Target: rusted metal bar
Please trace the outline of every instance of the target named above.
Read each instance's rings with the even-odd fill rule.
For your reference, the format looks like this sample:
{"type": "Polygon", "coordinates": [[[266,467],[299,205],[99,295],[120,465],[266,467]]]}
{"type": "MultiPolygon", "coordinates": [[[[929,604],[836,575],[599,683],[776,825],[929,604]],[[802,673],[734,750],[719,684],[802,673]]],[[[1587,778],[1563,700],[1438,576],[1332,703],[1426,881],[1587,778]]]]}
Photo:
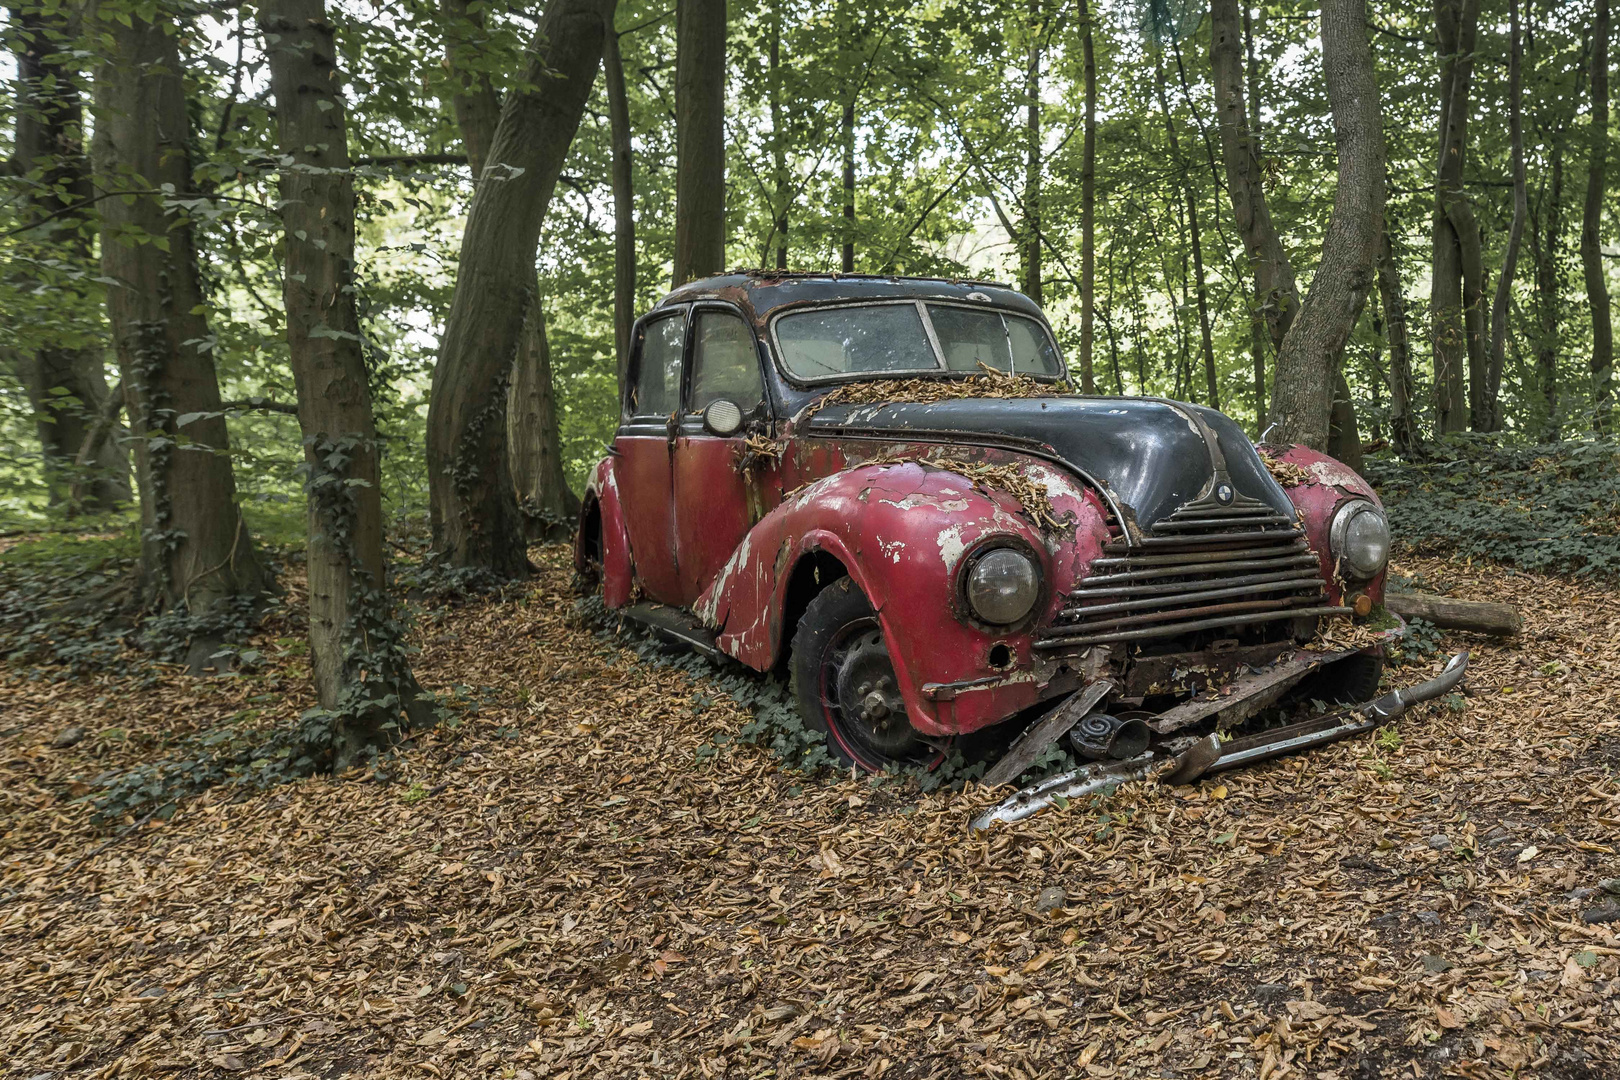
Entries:
{"type": "Polygon", "coordinates": [[[1188,608],[1173,608],[1086,622],[1076,628],[1088,631],[1129,627],[1199,617],[1214,617],[1220,615],[1260,611],[1277,611],[1289,608],[1309,605],[1321,598],[1317,596],[1292,596],[1261,600],[1239,601],[1188,608]]]}
{"type": "Polygon", "coordinates": [[[1323,583],[1318,574],[1279,576],[1279,580],[1265,583],[1231,584],[1217,578],[1222,587],[1199,590],[1195,589],[1144,598],[1090,606],[1064,608],[1058,617],[1086,620],[1096,616],[1120,611],[1139,610],[1176,604],[1269,592],[1314,588],[1320,591],[1323,583]]]}
{"type": "Polygon", "coordinates": [[[1111,680],[1101,679],[1066,699],[1043,716],[1017,737],[1002,757],[985,774],[983,783],[989,786],[998,786],[1009,783],[1032,764],[1048,746],[1059,739],[1107,695],[1115,688],[1111,680]]]}
{"type": "Polygon", "coordinates": [[[1214,715],[1223,723],[1236,723],[1241,718],[1227,714],[1241,712],[1245,718],[1274,701],[1312,671],[1355,654],[1355,649],[1329,653],[1298,652],[1259,670],[1238,677],[1225,685],[1199,694],[1190,700],[1175,706],[1149,721],[1149,726],[1158,734],[1168,734],[1214,715]]]}
{"type": "Polygon", "coordinates": [[[1214,547],[1258,544],[1268,545],[1302,537],[1304,533],[1295,527],[1285,530],[1280,529],[1270,532],[1247,532],[1220,534],[1158,536],[1145,538],[1135,546],[1114,540],[1104,545],[1103,552],[1108,556],[1139,551],[1158,553],[1177,551],[1203,551],[1214,547]]]}
{"type": "Polygon", "coordinates": [[[1105,633],[1043,638],[1035,642],[1033,647],[1038,650],[1050,650],[1113,642],[1177,636],[1199,630],[1252,624],[1281,618],[1322,617],[1348,617],[1354,614],[1353,609],[1333,606],[1321,606],[1232,616],[1181,623],[1171,623],[1151,628],[1105,633]]]}
{"type": "Polygon", "coordinates": [[[1110,586],[1118,583],[1192,574],[1205,574],[1229,571],[1270,571],[1303,566],[1320,566],[1320,559],[1314,552],[1298,549],[1267,558],[1253,557],[1213,563],[1167,565],[1094,576],[1080,583],[1073,595],[1078,595],[1094,583],[1110,586]]]}
{"type": "Polygon", "coordinates": [[[1209,528],[1213,523],[1222,526],[1247,526],[1252,529],[1271,524],[1292,524],[1291,519],[1278,514],[1273,513],[1208,519],[1189,519],[1162,521],[1153,526],[1155,534],[1209,528]]]}
{"type": "MultiPolygon", "coordinates": [[[[1188,588],[1202,583],[1179,581],[1173,582],[1147,583],[1090,589],[1082,593],[1071,593],[1069,599],[1123,596],[1175,596],[1186,592],[1188,588]]],[[[1288,569],[1266,573],[1261,573],[1214,579],[1208,584],[1226,586],[1258,586],[1282,581],[1321,582],[1319,572],[1288,569]]],[[[1064,613],[1094,610],[1090,608],[1073,607],[1065,609],[1064,613]]]]}
{"type": "Polygon", "coordinates": [[[1250,547],[1240,549],[1159,554],[1132,556],[1104,557],[1094,560],[1091,565],[1095,572],[1115,567],[1188,566],[1204,563],[1215,563],[1239,557],[1272,557],[1292,551],[1308,551],[1308,543],[1302,537],[1285,544],[1255,544],[1250,547]]]}

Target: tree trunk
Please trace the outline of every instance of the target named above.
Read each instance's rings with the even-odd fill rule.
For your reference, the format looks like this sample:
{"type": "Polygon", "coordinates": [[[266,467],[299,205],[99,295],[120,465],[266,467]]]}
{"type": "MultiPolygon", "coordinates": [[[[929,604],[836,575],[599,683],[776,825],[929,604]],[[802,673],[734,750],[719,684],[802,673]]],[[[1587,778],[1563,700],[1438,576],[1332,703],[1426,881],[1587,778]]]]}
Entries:
{"type": "Polygon", "coordinates": [[[610,24],[604,31],[604,76],[609,106],[612,159],[611,167],[615,230],[615,299],[614,308],[616,360],[620,386],[626,374],[632,329],[635,318],[635,297],[637,272],[631,137],[629,111],[619,39],[615,28],[610,24]]]}
{"type": "Polygon", "coordinates": [[[1326,447],[1335,376],[1345,343],[1373,283],[1374,260],[1384,223],[1385,162],[1379,97],[1367,34],[1365,0],[1325,0],[1321,10],[1323,68],[1334,125],[1339,168],[1334,207],[1324,241],[1325,257],[1278,354],[1272,419],[1278,426],[1276,442],[1326,447]]]}
{"type": "Polygon", "coordinates": [[[474,5],[474,0],[443,0],[443,10],[450,20],[447,36],[446,59],[455,87],[452,104],[475,187],[482,178],[501,113],[500,97],[495,91],[485,65],[479,64],[485,25],[484,4],[474,5]]]}
{"type": "MultiPolygon", "coordinates": [[[[1095,289],[1096,78],[1093,26],[1089,0],[1078,0],[1081,25],[1084,101],[1081,186],[1081,388],[1084,394],[1096,393],[1093,360],[1095,289]]],[[[1117,384],[1118,380],[1118,358],[1116,350],[1112,355],[1117,384]]],[[[1112,333],[1110,328],[1110,344],[1113,349],[1112,333]]]]}
{"type": "Polygon", "coordinates": [[[1519,0],[1510,0],[1509,110],[1513,192],[1513,214],[1492,304],[1490,343],[1485,387],[1482,396],[1483,413],[1475,427],[1482,431],[1498,431],[1503,426],[1499,400],[1505,357],[1509,301],[1528,210],[1528,197],[1521,112],[1522,100],[1522,68],[1523,52],[1519,19],[1519,0]]]}
{"type": "Polygon", "coordinates": [[[101,200],[101,272],[108,280],[108,313],[132,419],[141,499],[143,592],[148,605],[206,613],[225,598],[260,595],[270,584],[236,504],[228,436],[211,352],[203,343],[210,341],[190,221],[151,190],[193,193],[187,106],[177,39],[169,16],[152,23],[121,10],[97,10],[95,28],[112,47],[97,75],[94,162],[100,190],[144,193],[101,200]]]}
{"type": "Polygon", "coordinates": [[[774,224],[774,236],[776,247],[775,264],[778,269],[786,269],[788,265],[787,251],[789,222],[790,181],[786,161],[787,135],[781,98],[782,93],[781,43],[784,0],[773,0],[769,59],[770,97],[769,102],[772,131],[772,146],[775,219],[774,224]]]}
{"type": "MultiPolygon", "coordinates": [[[[1168,104],[1162,61],[1155,67],[1156,87],[1165,124],[1173,164],[1179,170],[1186,209],[1194,282],[1194,298],[1198,313],[1201,337],[1201,347],[1206,379],[1206,405],[1219,409],[1218,387],[1207,298],[1207,285],[1203,263],[1196,190],[1192,181],[1190,167],[1181,154],[1173,117],[1168,104]]],[[[1186,391],[1192,397],[1190,372],[1186,391]]]]}
{"type": "Polygon", "coordinates": [[[1342,370],[1342,352],[1341,348],[1341,367],[1333,373],[1333,394],[1330,412],[1326,453],[1359,473],[1363,467],[1363,454],[1357,420],[1348,384],[1342,370]]]}
{"type": "Polygon", "coordinates": [[[537,293],[529,308],[518,358],[514,364],[508,402],[508,452],[513,482],[525,521],[525,535],[535,539],[561,539],[571,534],[581,505],[567,483],[561,452],[555,395],[542,305],[537,293]]]}
{"type": "MultiPolygon", "coordinates": [[[[1266,424],[1267,404],[1267,342],[1266,321],[1263,314],[1265,293],[1257,273],[1254,278],[1253,309],[1250,313],[1250,343],[1253,365],[1253,381],[1256,436],[1260,436],[1266,424]]],[[[1259,106],[1259,76],[1254,44],[1254,31],[1251,8],[1244,2],[1242,14],[1248,101],[1248,142],[1254,158],[1258,163],[1261,143],[1261,128],[1259,106]]]]}
{"type": "MultiPolygon", "coordinates": [[[[1041,197],[1041,133],[1040,82],[1042,52],[1040,43],[1041,27],[1041,0],[1029,0],[1025,82],[1026,114],[1026,174],[1023,194],[1024,214],[1023,260],[1024,264],[1024,293],[1037,304],[1042,304],[1042,258],[1040,223],[1041,197]]],[[[1090,365],[1090,342],[1086,328],[1082,330],[1082,367],[1088,370],[1090,365]]],[[[1082,319],[1089,322],[1088,316],[1083,312],[1082,319]]]]}
{"type": "Polygon", "coordinates": [[[677,152],[674,286],[723,271],[725,260],[725,100],[727,25],[727,0],[677,0],[676,122],[677,152]]]}
{"type": "Polygon", "coordinates": [[[1516,607],[1510,603],[1466,601],[1431,594],[1391,592],[1385,595],[1385,605],[1388,610],[1406,619],[1420,618],[1440,628],[1462,630],[1499,636],[1511,636],[1520,632],[1523,619],[1516,607]]]}
{"type": "Polygon", "coordinates": [[[551,0],[539,22],[522,89],[506,96],[482,181],[475,189],[464,232],[458,277],[433,378],[428,421],[427,450],[434,551],[444,565],[507,578],[527,572],[523,524],[509,472],[505,423],[508,383],[536,297],[535,258],[539,237],[562,164],[581,119],[602,54],[605,29],[613,16],[614,0],[551,0]]]}
{"type": "Polygon", "coordinates": [[[1433,232],[1433,265],[1431,290],[1434,348],[1434,390],[1437,435],[1463,430],[1467,422],[1468,397],[1465,388],[1465,365],[1475,368],[1474,319],[1469,307],[1477,300],[1479,235],[1463,186],[1470,84],[1478,16],[1478,0],[1435,0],[1435,15],[1441,70],[1439,140],[1433,232]]]}
{"type": "Polygon", "coordinates": [[[289,350],[306,456],[309,530],[307,556],[311,670],[326,724],[305,720],[306,751],[341,772],[395,739],[399,729],[428,720],[432,704],[422,695],[410,668],[404,630],[395,619],[386,584],[378,445],[358,317],[353,267],[355,197],[346,140],[346,110],[332,29],[322,0],[270,0],[260,10],[282,156],[280,192],[285,235],[284,300],[289,350]]]}
{"type": "Polygon", "coordinates": [[[1601,236],[1605,182],[1609,103],[1608,76],[1608,49],[1610,26],[1609,0],[1596,0],[1596,17],[1593,32],[1591,79],[1591,119],[1588,181],[1583,214],[1580,249],[1584,278],[1592,320],[1593,349],[1590,361],[1592,380],[1594,427],[1598,432],[1607,432],[1611,425],[1613,389],[1613,338],[1610,301],[1602,259],[1601,236]]]}
{"type": "MultiPolygon", "coordinates": [[[[15,8],[10,13],[17,82],[17,105],[12,167],[27,198],[17,217],[22,225],[49,218],[19,240],[19,246],[38,258],[16,260],[15,266],[60,266],[68,277],[43,271],[34,287],[54,293],[79,292],[74,277],[95,275],[86,212],[73,210],[91,196],[91,183],[82,142],[83,112],[79,72],[59,61],[63,40],[77,29],[61,9],[15,8]]],[[[33,329],[46,339],[21,365],[21,376],[35,416],[50,504],[68,503],[70,510],[108,511],[132,499],[127,451],[115,440],[103,440],[82,467],[77,456],[108,397],[101,349],[57,340],[47,324],[33,329]]]]}
{"type": "Polygon", "coordinates": [[[1406,303],[1400,278],[1398,257],[1391,236],[1392,228],[1387,216],[1379,247],[1378,280],[1385,338],[1389,350],[1390,426],[1391,440],[1398,455],[1408,458],[1421,450],[1421,437],[1412,408],[1413,394],[1410,338],[1406,303]]]}
{"type": "Polygon", "coordinates": [[[1561,296],[1564,280],[1560,255],[1563,241],[1562,199],[1563,177],[1563,131],[1558,131],[1551,139],[1549,176],[1538,188],[1537,210],[1532,220],[1530,233],[1536,278],[1536,306],[1538,325],[1536,348],[1537,380],[1544,414],[1539,436],[1546,442],[1561,439],[1561,422],[1558,386],[1558,362],[1561,351],[1561,296]]]}
{"type": "Polygon", "coordinates": [[[1293,268],[1270,216],[1256,146],[1245,109],[1243,57],[1239,47],[1241,28],[1237,0],[1211,0],[1212,30],[1211,52],[1215,103],[1227,185],[1236,224],[1255,274],[1258,312],[1265,322],[1274,347],[1280,347],[1300,306],[1293,268]]]}
{"type": "Polygon", "coordinates": [[[855,266],[855,224],[856,220],[855,203],[855,104],[852,97],[843,103],[841,127],[842,163],[842,210],[843,216],[841,258],[841,272],[853,274],[855,266]]]}

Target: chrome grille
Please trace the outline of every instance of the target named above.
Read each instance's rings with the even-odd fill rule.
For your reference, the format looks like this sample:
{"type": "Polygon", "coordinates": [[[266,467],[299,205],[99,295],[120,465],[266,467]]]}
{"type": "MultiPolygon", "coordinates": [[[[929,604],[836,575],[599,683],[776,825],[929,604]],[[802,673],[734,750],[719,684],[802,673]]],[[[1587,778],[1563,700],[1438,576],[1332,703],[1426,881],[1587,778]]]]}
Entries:
{"type": "Polygon", "coordinates": [[[1349,609],[1325,605],[1320,563],[1295,520],[1240,494],[1224,505],[1207,498],[1188,504],[1153,526],[1152,534],[1133,546],[1121,537],[1109,541],[1091,567],[1091,575],[1077,585],[1053,624],[1037,634],[1035,648],[1046,651],[1114,642],[1134,642],[1175,638],[1202,630],[1246,626],[1307,616],[1349,615],[1349,609]]]}

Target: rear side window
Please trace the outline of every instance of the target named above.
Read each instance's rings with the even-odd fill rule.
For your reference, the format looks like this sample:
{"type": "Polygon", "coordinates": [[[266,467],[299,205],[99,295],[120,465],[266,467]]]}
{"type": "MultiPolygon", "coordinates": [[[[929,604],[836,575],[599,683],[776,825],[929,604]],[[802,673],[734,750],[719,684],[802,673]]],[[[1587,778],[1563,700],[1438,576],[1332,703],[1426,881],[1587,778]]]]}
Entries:
{"type": "Polygon", "coordinates": [[[700,412],[715,399],[727,399],[738,405],[744,414],[750,413],[763,401],[764,391],[754,334],[741,318],[727,313],[710,311],[700,313],[697,318],[689,412],[700,412]]]}
{"type": "Polygon", "coordinates": [[[636,381],[631,394],[630,410],[632,415],[655,415],[666,416],[676,411],[679,401],[682,353],[684,345],[684,316],[677,314],[647,324],[644,330],[636,381]]]}

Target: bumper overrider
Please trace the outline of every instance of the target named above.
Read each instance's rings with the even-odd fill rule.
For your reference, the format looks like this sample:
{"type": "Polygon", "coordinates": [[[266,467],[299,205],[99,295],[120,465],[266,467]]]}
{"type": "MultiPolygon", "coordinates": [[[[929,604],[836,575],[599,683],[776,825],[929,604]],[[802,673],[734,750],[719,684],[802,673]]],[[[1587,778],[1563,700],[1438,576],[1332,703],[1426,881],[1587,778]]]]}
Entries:
{"type": "MultiPolygon", "coordinates": [[[[1467,670],[1468,652],[1454,654],[1435,678],[1329,714],[1242,737],[1225,738],[1219,732],[1201,737],[1171,736],[1138,754],[1121,760],[1093,762],[1017,792],[973,819],[970,827],[975,833],[1028,818],[1045,808],[1097,793],[1127,781],[1151,779],[1173,784],[1190,784],[1205,776],[1345,739],[1394,721],[1414,705],[1440,697],[1456,688],[1467,670]]],[[[1019,761],[1020,743],[1043,742],[1039,750],[1071,729],[1112,688],[1105,683],[1086,688],[1042,718],[1009,751],[1006,760],[1019,761]]],[[[1275,699],[1278,679],[1257,678],[1221,698],[1218,715],[1235,717],[1254,712],[1256,700],[1275,699]]],[[[1147,724],[1156,734],[1168,735],[1164,715],[1147,724]]]]}

